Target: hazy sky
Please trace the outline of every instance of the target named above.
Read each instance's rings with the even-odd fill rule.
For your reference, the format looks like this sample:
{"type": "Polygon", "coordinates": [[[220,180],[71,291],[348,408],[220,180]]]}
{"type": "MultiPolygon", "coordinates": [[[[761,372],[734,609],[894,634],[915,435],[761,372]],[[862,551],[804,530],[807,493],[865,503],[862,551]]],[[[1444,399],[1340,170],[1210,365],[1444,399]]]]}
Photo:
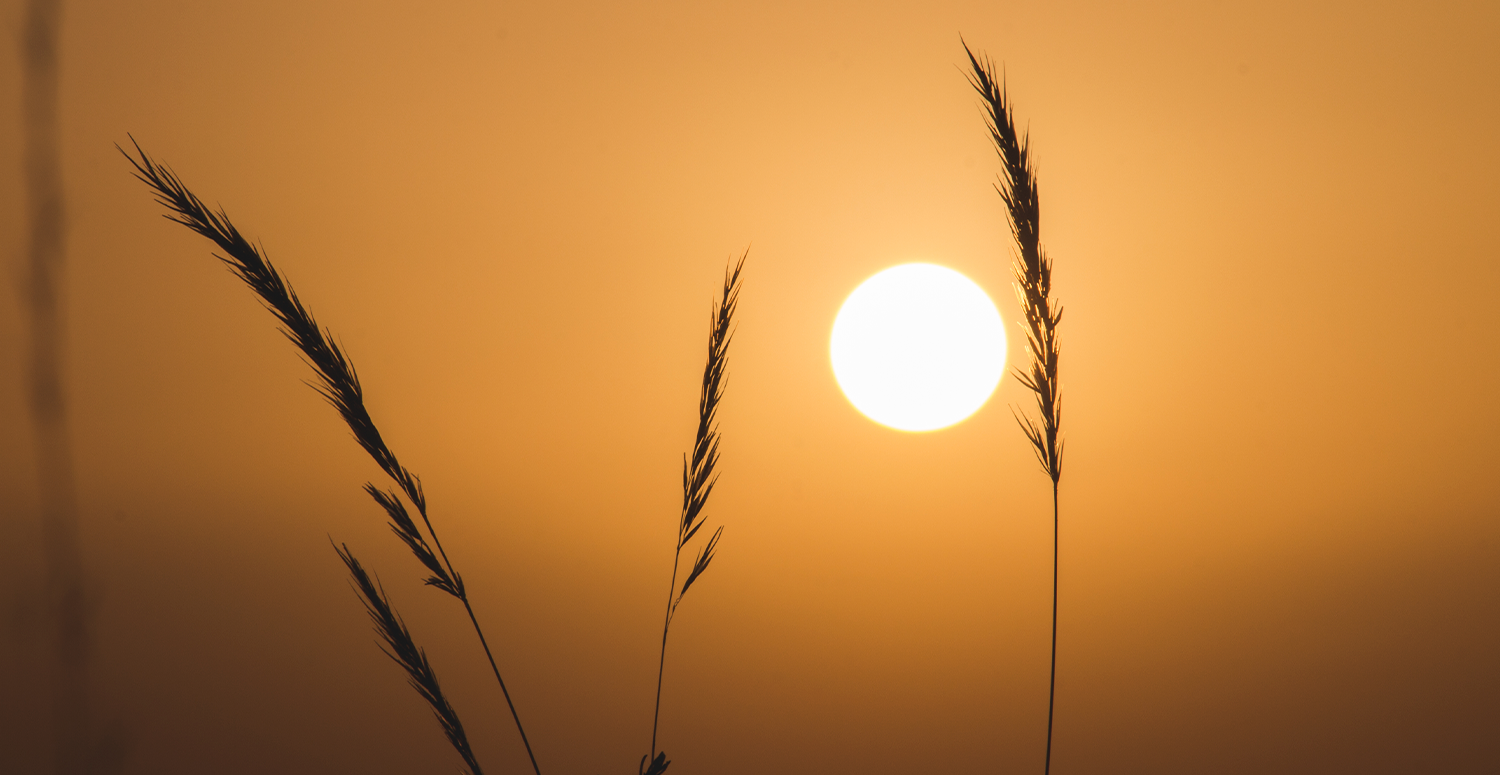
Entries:
{"type": "MultiPolygon", "coordinates": [[[[1051,536],[1049,489],[1007,407],[1029,399],[1010,376],[976,416],[939,433],[901,434],[867,421],[839,394],[826,353],[838,304],[863,279],[898,262],[931,261],[965,272],[1017,319],[995,157],[964,73],[960,35],[1004,64],[1018,119],[1030,129],[1063,324],[1064,460],[1055,773],[1491,772],[1500,762],[1500,273],[1500,5],[1476,3],[487,3],[77,2],[64,3],[61,113],[68,210],[69,386],[85,558],[95,594],[95,705],[128,740],[127,773],[453,772],[459,762],[397,668],[382,656],[328,538],[347,543],[379,574],[445,683],[490,774],[526,771],[524,753],[459,605],[428,589],[359,486],[380,474],[304,380],[308,372],[249,293],[210,256],[208,242],[166,221],[113,146],[132,136],[261,244],[354,359],[385,438],[423,482],[446,547],[464,576],[546,775],[633,773],[648,744],[662,602],[712,300],[727,258],[751,250],[722,419],[722,476],[707,518],[726,527],[716,562],[679,611],[668,655],[660,741],[676,773],[1040,773],[1046,718],[1051,536]]],[[[27,751],[40,645],[25,611],[40,572],[35,471],[22,379],[26,337],[18,294],[0,293],[0,590],[5,592],[0,748],[27,751]]],[[[21,2],[0,16],[10,53],[0,64],[0,239],[13,292],[24,245],[18,40],[21,2]]]]}

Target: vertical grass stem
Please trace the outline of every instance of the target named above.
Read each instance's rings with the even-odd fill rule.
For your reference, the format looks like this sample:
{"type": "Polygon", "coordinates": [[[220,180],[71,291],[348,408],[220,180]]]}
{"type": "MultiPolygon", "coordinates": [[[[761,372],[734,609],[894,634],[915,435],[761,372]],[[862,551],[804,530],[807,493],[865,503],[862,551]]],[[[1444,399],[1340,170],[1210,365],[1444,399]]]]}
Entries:
{"type": "Polygon", "coordinates": [[[671,621],[687,590],[709,568],[723,528],[719,527],[703,545],[680,591],[676,583],[682,550],[704,524],[703,509],[717,479],[715,468],[718,458],[719,436],[716,421],[718,404],[722,398],[726,377],[727,353],[734,333],[734,318],[747,251],[725,273],[721,296],[715,303],[711,312],[707,359],[700,387],[699,420],[691,455],[683,458],[683,502],[674,549],[673,568],[669,584],[659,662],[658,681],[654,707],[650,754],[642,760],[642,770],[647,775],[664,771],[669,762],[656,749],[667,640],[671,621]],[[645,769],[648,758],[651,763],[649,770],[645,769]]]}
{"type": "Polygon", "coordinates": [[[1044,775],[1050,775],[1055,700],[1059,526],[1058,495],[1063,444],[1060,433],[1061,401],[1058,367],[1060,347],[1057,331],[1063,312],[1051,297],[1051,264],[1040,244],[1040,211],[1038,189],[1027,135],[1017,131],[1002,79],[996,77],[994,65],[988,57],[976,55],[964,44],[971,68],[967,79],[982,98],[987,127],[1002,165],[997,190],[1005,205],[1012,233],[1018,248],[1013,264],[1016,292],[1025,320],[1023,324],[1029,361],[1026,369],[1015,369],[1017,380],[1034,394],[1040,419],[1036,420],[1012,408],[1018,423],[1052,484],[1054,500],[1053,604],[1047,733],[1044,775]]]}

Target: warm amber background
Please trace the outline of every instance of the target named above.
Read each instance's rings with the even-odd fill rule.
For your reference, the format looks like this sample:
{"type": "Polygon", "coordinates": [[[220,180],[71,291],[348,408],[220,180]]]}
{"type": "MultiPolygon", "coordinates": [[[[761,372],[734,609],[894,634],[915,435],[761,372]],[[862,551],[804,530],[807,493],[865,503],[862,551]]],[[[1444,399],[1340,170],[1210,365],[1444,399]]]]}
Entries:
{"type": "MultiPolygon", "coordinates": [[[[440,530],[470,585],[548,775],[632,773],[648,742],[660,608],[711,298],[726,258],[752,246],[724,423],[724,473],[709,518],[727,525],[718,562],[682,608],[669,652],[661,741],[681,773],[960,773],[1040,771],[1046,708],[1050,531],[1048,490],[1005,406],[1026,400],[1010,378],[984,410],[950,431],[908,436],[867,422],[840,397],[826,360],[826,336],[841,299],[863,278],[896,262],[930,259],[968,273],[1015,316],[993,154],[962,70],[959,34],[1002,61],[1040,162],[1045,238],[1064,305],[1065,460],[1056,764],[1057,773],[1492,772],[1500,767],[1500,262],[1500,7],[1493,3],[722,3],[332,3],[77,1],[64,14],[63,115],[70,224],[70,383],[86,555],[98,595],[97,704],[129,738],[128,773],[443,772],[458,766],[427,712],[380,652],[326,537],[347,542],[379,571],[449,688],[491,773],[523,772],[519,742],[455,604],[425,589],[358,486],[378,473],[303,380],[308,373],[246,290],[210,258],[206,242],[167,222],[112,146],[132,134],[263,244],[354,357],[385,435],[426,484],[440,530]]],[[[19,375],[24,341],[16,293],[0,293],[0,498],[4,501],[8,752],[34,744],[25,667],[41,658],[22,612],[37,571],[32,457],[19,375]]],[[[0,236],[12,289],[21,243],[17,2],[0,19],[10,51],[0,63],[0,236]]]]}

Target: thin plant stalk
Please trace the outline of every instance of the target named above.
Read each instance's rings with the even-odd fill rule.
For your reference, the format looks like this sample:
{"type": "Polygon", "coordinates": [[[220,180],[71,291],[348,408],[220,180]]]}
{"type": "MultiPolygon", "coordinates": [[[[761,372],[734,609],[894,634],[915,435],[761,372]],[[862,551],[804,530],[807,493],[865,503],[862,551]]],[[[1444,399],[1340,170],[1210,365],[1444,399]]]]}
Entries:
{"type": "Polygon", "coordinates": [[[668,590],[659,663],[658,680],[654,711],[649,769],[646,756],[642,760],[642,771],[648,775],[662,772],[670,762],[656,748],[666,647],[670,625],[686,591],[708,569],[724,527],[717,528],[697,554],[692,568],[680,591],[676,584],[682,550],[703,526],[705,518],[701,513],[717,480],[715,469],[718,458],[719,437],[716,415],[726,381],[727,356],[734,329],[734,314],[740,289],[743,264],[748,255],[748,251],[726,270],[720,299],[716,301],[711,313],[707,358],[700,389],[699,420],[691,456],[684,456],[683,475],[683,501],[674,549],[673,569],[668,590]]]}
{"type": "Polygon", "coordinates": [[[21,111],[26,201],[26,258],[19,295],[29,323],[26,381],[35,452],[45,574],[43,603],[52,657],[48,665],[54,762],[56,773],[79,773],[107,768],[107,742],[98,736],[90,711],[89,666],[94,625],[80,542],[79,517],[65,380],[66,346],[66,202],[61,164],[59,104],[59,56],[63,10],[60,0],[32,0],[26,3],[21,36],[21,111]]]}
{"type": "MultiPolygon", "coordinates": [[[[280,323],[282,332],[300,351],[317,376],[312,386],[340,413],[358,443],[397,486],[416,509],[426,533],[419,529],[396,494],[366,483],[365,490],[386,511],[391,529],[431,574],[424,582],[456,598],[462,603],[503,694],[536,775],[542,775],[519,716],[471,604],[462,578],[451,563],[429,518],[425,496],[419,478],[402,465],[385,442],[364,405],[362,388],[353,365],[335,341],[330,331],[320,326],[279,271],[234,227],[223,210],[211,211],[169,168],[153,161],[132,138],[138,158],[120,149],[135,169],[135,176],[151,188],[159,203],[170,211],[164,216],[211,240],[225,255],[215,255],[259,297],[280,323]]],[[[355,565],[341,552],[356,580],[355,565]]]]}
{"type": "Polygon", "coordinates": [[[1031,160],[1028,134],[1017,132],[1002,78],[997,80],[992,60],[982,54],[977,56],[964,44],[971,68],[968,80],[982,98],[987,127],[1003,165],[997,190],[1006,207],[1011,229],[1019,249],[1012,263],[1017,295],[1023,312],[1029,362],[1026,369],[1015,369],[1016,378],[1036,396],[1039,420],[1012,409],[1043,470],[1051,480],[1054,505],[1053,607],[1046,756],[1043,773],[1050,774],[1050,767],[1055,700],[1059,523],[1058,492],[1064,443],[1060,435],[1061,400],[1058,367],[1060,350],[1057,330],[1063,310],[1051,297],[1051,263],[1040,245],[1039,200],[1034,166],[1031,160]]]}

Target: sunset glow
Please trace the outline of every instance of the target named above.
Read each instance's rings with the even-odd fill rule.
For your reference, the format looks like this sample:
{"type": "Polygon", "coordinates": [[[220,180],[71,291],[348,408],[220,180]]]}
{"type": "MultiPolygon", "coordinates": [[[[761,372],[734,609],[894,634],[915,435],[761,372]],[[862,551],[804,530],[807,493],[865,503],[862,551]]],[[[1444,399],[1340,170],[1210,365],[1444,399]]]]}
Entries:
{"type": "Polygon", "coordinates": [[[1500,774],[1500,105],[1500,2],[765,2],[356,3],[19,0],[0,4],[0,264],[0,748],[0,775],[216,775],[479,772],[495,775],[1086,775],[1500,774]]]}

